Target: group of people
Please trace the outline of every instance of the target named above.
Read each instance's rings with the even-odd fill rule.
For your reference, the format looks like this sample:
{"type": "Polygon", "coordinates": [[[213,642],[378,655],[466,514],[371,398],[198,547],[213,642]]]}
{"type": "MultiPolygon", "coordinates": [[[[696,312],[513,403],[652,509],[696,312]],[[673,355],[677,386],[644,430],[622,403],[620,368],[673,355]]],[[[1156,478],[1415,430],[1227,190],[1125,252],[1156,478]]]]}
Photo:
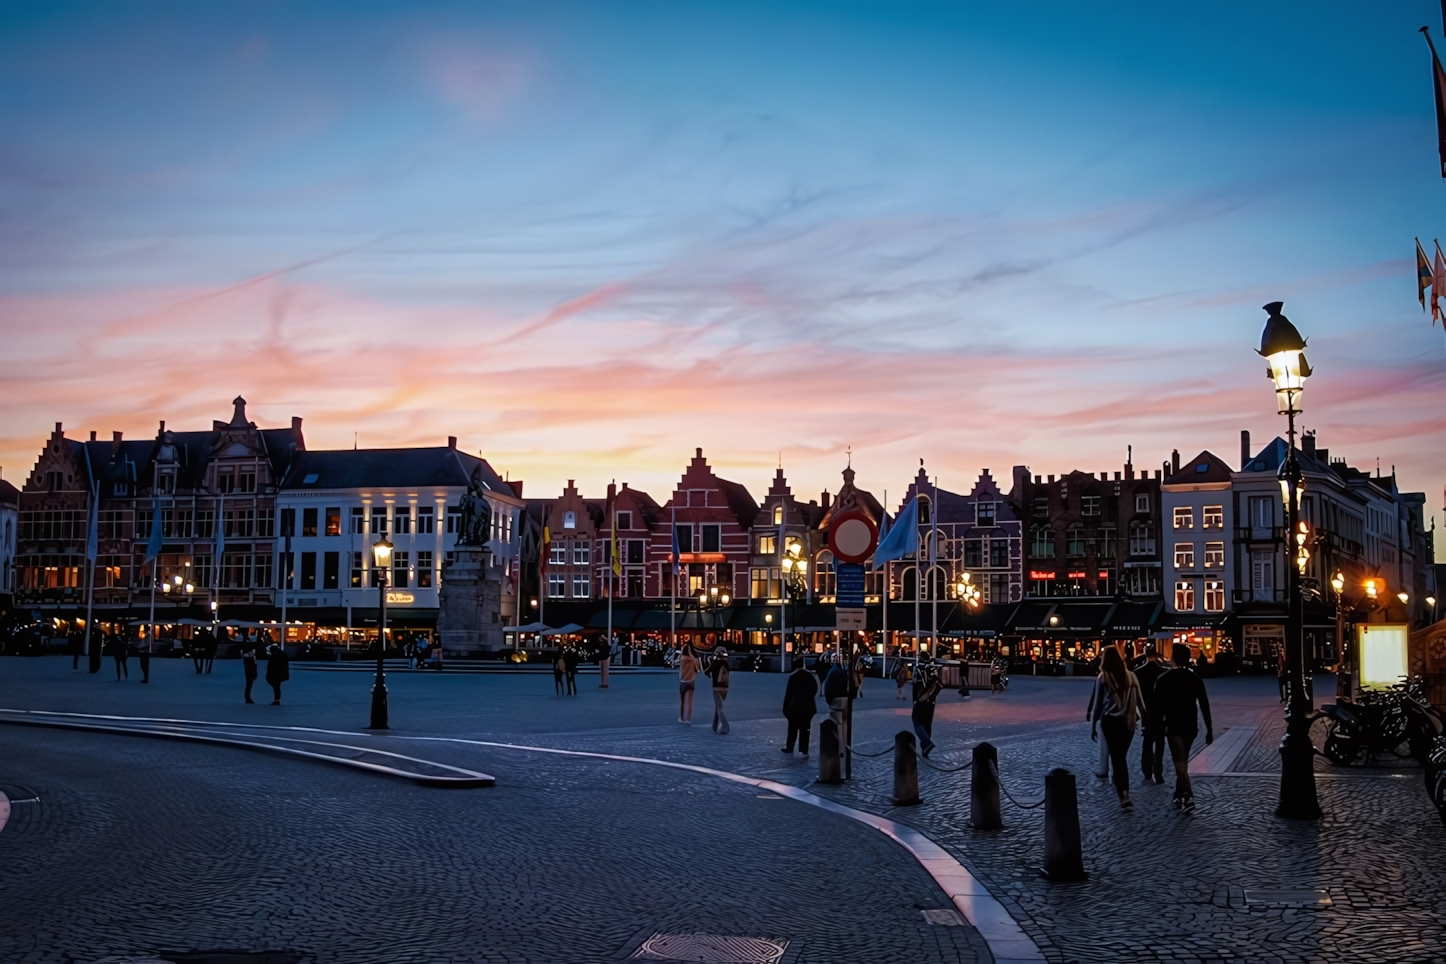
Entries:
{"type": "MultiPolygon", "coordinates": [[[[289,659],[283,647],[276,643],[272,643],[265,649],[267,662],[266,681],[272,687],[274,698],[271,705],[281,705],[281,685],[289,679],[289,659]]],[[[250,704],[255,702],[251,695],[253,685],[258,677],[258,658],[257,643],[245,643],[242,650],[243,673],[245,681],[244,702],[250,704]]]]}
{"type": "Polygon", "coordinates": [[[1144,724],[1140,762],[1144,782],[1163,783],[1163,753],[1168,745],[1175,772],[1174,804],[1186,812],[1195,808],[1188,768],[1191,749],[1199,733],[1199,719],[1204,719],[1206,745],[1214,741],[1209,701],[1203,682],[1190,666],[1191,654],[1189,646],[1174,643],[1168,663],[1153,643],[1146,650],[1146,661],[1136,673],[1129,670],[1118,648],[1106,646],[1085,718],[1091,722],[1091,739],[1098,741],[1100,730],[1105,735],[1096,776],[1103,779],[1113,774],[1113,781],[1122,809],[1131,809],[1128,751],[1138,725],[1144,724]]]}
{"type": "Polygon", "coordinates": [[[701,659],[690,644],[684,646],[678,661],[680,696],[679,724],[691,725],[697,678],[700,674],[709,676],[714,705],[713,732],[723,735],[729,734],[730,729],[724,706],[728,694],[731,672],[727,649],[720,646],[709,654],[706,659],[701,659]]]}
{"type": "Polygon", "coordinates": [[[586,655],[579,647],[570,645],[561,647],[553,660],[553,670],[556,695],[577,695],[577,686],[576,681],[579,665],[587,658],[595,658],[599,664],[600,680],[599,689],[610,689],[610,664],[622,655],[618,638],[616,634],[601,647],[586,655]]]}
{"type": "MultiPolygon", "coordinates": [[[[865,654],[857,649],[850,661],[852,671],[837,657],[815,662],[819,682],[809,673],[802,658],[795,658],[785,690],[782,712],[787,724],[786,741],[780,752],[792,754],[796,743],[803,756],[807,757],[812,719],[817,712],[816,699],[821,689],[832,720],[838,725],[840,746],[848,745],[847,701],[862,697],[862,683],[865,673],[865,654]]],[[[900,696],[905,682],[913,683],[911,721],[923,756],[928,757],[935,746],[932,736],[934,710],[943,685],[936,666],[926,653],[918,658],[917,671],[911,662],[900,661],[907,668],[903,673],[895,672],[900,696]]]]}

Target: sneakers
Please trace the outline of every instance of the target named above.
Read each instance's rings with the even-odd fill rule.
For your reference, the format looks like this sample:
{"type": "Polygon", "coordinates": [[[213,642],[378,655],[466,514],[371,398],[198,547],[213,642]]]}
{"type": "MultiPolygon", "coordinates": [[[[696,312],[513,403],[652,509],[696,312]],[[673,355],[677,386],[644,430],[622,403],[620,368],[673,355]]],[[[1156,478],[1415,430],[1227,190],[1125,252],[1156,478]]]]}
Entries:
{"type": "Polygon", "coordinates": [[[1181,813],[1192,813],[1195,809],[1195,802],[1193,796],[1186,796],[1181,799],[1180,804],[1181,813]]]}
{"type": "Polygon", "coordinates": [[[1132,801],[1128,793],[1121,795],[1120,804],[1122,810],[1127,811],[1131,810],[1133,806],[1132,801]]]}

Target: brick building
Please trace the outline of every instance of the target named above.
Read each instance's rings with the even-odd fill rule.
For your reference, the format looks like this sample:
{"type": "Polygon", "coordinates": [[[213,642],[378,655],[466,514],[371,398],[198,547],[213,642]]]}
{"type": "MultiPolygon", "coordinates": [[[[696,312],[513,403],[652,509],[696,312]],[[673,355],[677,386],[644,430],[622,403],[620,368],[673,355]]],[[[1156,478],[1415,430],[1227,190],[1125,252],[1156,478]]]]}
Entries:
{"type": "Polygon", "coordinates": [[[748,598],[751,529],[760,514],[759,506],[743,485],[717,477],[699,449],[666,504],[661,507],[657,526],[652,531],[645,594],[658,599],[670,596],[672,533],[669,527],[675,523],[682,570],[675,589],[679,598],[693,597],[715,585],[735,599],[748,598]]]}

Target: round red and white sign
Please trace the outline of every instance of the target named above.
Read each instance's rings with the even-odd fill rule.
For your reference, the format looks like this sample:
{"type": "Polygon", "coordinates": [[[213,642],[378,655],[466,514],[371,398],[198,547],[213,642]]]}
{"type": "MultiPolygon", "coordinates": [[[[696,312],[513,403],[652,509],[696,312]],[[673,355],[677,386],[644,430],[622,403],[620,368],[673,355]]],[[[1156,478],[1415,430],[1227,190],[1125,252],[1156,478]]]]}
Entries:
{"type": "Polygon", "coordinates": [[[848,563],[862,563],[876,550],[878,538],[877,526],[867,513],[859,509],[852,509],[832,519],[829,528],[829,547],[836,560],[848,563]]]}

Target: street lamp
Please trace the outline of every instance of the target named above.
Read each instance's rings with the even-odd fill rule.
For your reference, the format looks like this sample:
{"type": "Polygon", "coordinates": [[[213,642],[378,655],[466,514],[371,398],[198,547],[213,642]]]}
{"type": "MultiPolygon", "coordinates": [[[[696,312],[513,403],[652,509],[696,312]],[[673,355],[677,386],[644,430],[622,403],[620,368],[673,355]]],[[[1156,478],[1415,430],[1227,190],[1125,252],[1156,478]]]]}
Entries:
{"type": "MultiPolygon", "coordinates": [[[[1299,518],[1299,500],[1302,478],[1295,443],[1295,417],[1302,413],[1304,381],[1313,373],[1303,354],[1307,344],[1295,327],[1281,312],[1283,302],[1272,302],[1263,307],[1268,313],[1258,353],[1268,361],[1267,374],[1275,386],[1278,412],[1288,418],[1288,455],[1279,472],[1285,493],[1286,533],[1294,536],[1296,564],[1286,566],[1287,593],[1286,646],[1288,687],[1287,732],[1280,746],[1282,769],[1277,815],[1288,819],[1318,819],[1321,815],[1314,775],[1314,751],[1309,732],[1314,718],[1304,684],[1305,664],[1301,580],[1309,555],[1306,546],[1308,533],[1299,518]]],[[[1287,552],[1292,547],[1288,535],[1287,552]]]]}
{"type": "Polygon", "coordinates": [[[796,606],[798,598],[807,593],[807,584],[808,560],[802,556],[803,546],[799,541],[788,542],[782,561],[784,590],[791,605],[795,636],[798,632],[798,626],[796,606]]]}
{"type": "Polygon", "coordinates": [[[1427,595],[1424,600],[1430,609],[1430,620],[1433,624],[1436,620],[1436,597],[1427,595]]]}
{"type": "Polygon", "coordinates": [[[972,573],[965,571],[961,573],[959,581],[956,585],[956,596],[972,609],[976,609],[981,605],[982,594],[978,586],[972,583],[972,573]]]}
{"type": "Polygon", "coordinates": [[[370,729],[388,729],[388,706],[384,670],[386,623],[386,591],[388,584],[388,571],[393,546],[384,535],[372,546],[373,562],[373,571],[379,590],[379,610],[378,655],[376,678],[372,692],[370,729]]]}

